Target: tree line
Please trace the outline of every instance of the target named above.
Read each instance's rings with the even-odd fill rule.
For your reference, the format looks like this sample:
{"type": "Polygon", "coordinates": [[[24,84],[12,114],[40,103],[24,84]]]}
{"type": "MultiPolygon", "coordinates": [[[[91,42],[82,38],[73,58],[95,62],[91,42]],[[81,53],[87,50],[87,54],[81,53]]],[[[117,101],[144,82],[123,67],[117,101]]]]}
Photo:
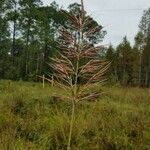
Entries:
{"type": "MultiPolygon", "coordinates": [[[[0,5],[0,79],[24,80],[33,81],[37,81],[38,79],[37,75],[42,75],[49,71],[48,63],[50,62],[49,58],[55,55],[62,50],[59,46],[58,41],[61,40],[60,29],[62,32],[62,26],[66,27],[64,28],[70,27],[69,23],[62,13],[62,9],[56,2],[52,2],[49,6],[44,6],[41,0],[1,0],[0,5]]],[[[101,56],[99,56],[111,61],[111,66],[109,70],[109,84],[119,83],[123,85],[137,85],[146,87],[150,86],[150,9],[144,11],[144,13],[139,26],[139,31],[135,39],[135,43],[132,47],[129,42],[125,36],[123,40],[115,49],[111,44],[108,48],[103,47],[102,53],[98,54],[101,56]]],[[[87,28],[95,27],[98,25],[100,30],[96,35],[90,36],[87,39],[91,46],[96,44],[102,41],[106,34],[106,32],[101,25],[98,24],[96,20],[90,17],[91,22],[87,28]]],[[[70,14],[77,14],[80,10],[80,4],[74,3],[68,6],[67,10],[70,14]]]]}
{"type": "Polygon", "coordinates": [[[105,57],[112,62],[112,66],[110,72],[111,75],[110,80],[112,83],[118,81],[120,84],[125,85],[132,85],[145,87],[149,87],[150,85],[150,8],[147,10],[145,10],[139,25],[139,30],[136,36],[135,37],[135,43],[132,47],[130,43],[127,39],[127,37],[124,37],[121,43],[114,49],[112,45],[110,45],[106,52],[106,53],[105,57]]]}

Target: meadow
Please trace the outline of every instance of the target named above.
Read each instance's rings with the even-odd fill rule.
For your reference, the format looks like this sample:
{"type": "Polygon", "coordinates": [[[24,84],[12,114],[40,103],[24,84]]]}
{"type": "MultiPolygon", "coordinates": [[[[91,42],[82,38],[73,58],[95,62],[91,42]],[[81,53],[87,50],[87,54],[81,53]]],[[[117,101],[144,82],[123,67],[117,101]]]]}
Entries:
{"type": "MultiPolygon", "coordinates": [[[[78,104],[75,111],[75,122],[73,128],[73,132],[71,144],[71,149],[74,150],[150,150],[150,89],[144,89],[136,87],[106,86],[102,87],[103,93],[100,98],[94,101],[85,101],[78,104]]],[[[71,105],[70,102],[63,100],[57,97],[52,96],[53,90],[52,86],[46,85],[44,89],[41,83],[33,83],[18,81],[19,82],[7,81],[0,81],[0,150],[65,150],[67,143],[69,131],[69,125],[71,109],[71,105]]]]}

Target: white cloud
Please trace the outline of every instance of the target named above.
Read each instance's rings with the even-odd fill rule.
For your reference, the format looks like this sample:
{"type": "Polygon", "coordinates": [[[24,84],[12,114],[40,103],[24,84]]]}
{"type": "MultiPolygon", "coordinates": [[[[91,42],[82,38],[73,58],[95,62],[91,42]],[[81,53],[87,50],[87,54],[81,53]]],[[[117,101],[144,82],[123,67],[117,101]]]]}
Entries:
{"type": "MultiPolygon", "coordinates": [[[[134,37],[136,34],[138,30],[138,25],[140,20],[142,16],[143,10],[148,8],[149,6],[150,8],[150,0],[84,0],[86,11],[90,14],[101,24],[104,26],[106,31],[107,31],[107,35],[105,38],[104,42],[106,43],[110,43],[110,42],[115,45],[116,45],[122,40],[121,38],[126,35],[133,45],[134,41],[134,37]]],[[[80,0],[55,0],[60,6],[64,6],[65,8],[70,4],[76,2],[80,3],[80,0]]],[[[54,0],[42,0],[45,5],[51,4],[50,3],[54,0]]]]}

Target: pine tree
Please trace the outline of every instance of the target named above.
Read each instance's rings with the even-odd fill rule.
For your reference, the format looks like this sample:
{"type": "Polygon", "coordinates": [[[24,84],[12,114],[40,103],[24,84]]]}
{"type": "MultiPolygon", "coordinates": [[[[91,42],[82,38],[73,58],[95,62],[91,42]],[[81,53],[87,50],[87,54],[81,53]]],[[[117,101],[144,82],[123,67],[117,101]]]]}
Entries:
{"type": "Polygon", "coordinates": [[[12,61],[12,65],[15,65],[15,52],[16,46],[17,42],[16,44],[17,31],[19,30],[18,25],[19,27],[19,21],[18,23],[19,19],[19,1],[17,0],[9,0],[9,7],[8,11],[9,10],[7,14],[8,21],[9,21],[11,25],[12,23],[13,28],[12,26],[12,44],[11,53],[12,61]]]}
{"type": "Polygon", "coordinates": [[[105,58],[109,61],[111,62],[111,66],[109,70],[110,77],[110,81],[108,82],[112,83],[117,81],[117,75],[116,64],[117,66],[116,55],[115,50],[111,44],[110,45],[106,51],[105,58]]]}
{"type": "Polygon", "coordinates": [[[4,0],[2,0],[0,3],[0,78],[4,78],[6,73],[8,69],[9,64],[9,60],[10,46],[10,36],[9,25],[6,14],[7,9],[9,8],[8,1],[4,0]]]}
{"type": "Polygon", "coordinates": [[[117,61],[118,63],[117,68],[118,80],[122,83],[120,84],[127,85],[132,84],[133,80],[133,51],[131,46],[126,37],[124,37],[123,40],[123,42],[118,45],[116,53],[117,55],[117,61]]]}
{"type": "Polygon", "coordinates": [[[21,15],[20,20],[20,24],[22,36],[22,38],[25,43],[24,61],[24,75],[25,77],[29,77],[29,76],[34,74],[34,72],[32,64],[36,64],[34,63],[32,58],[34,51],[36,51],[39,46],[38,37],[37,33],[38,29],[36,20],[37,11],[36,11],[39,7],[42,4],[40,0],[20,0],[19,4],[20,4],[21,9],[20,11],[21,15]]]}
{"type": "Polygon", "coordinates": [[[140,68],[139,71],[139,84],[142,86],[149,86],[150,84],[150,77],[149,73],[150,63],[150,55],[149,57],[150,51],[150,46],[149,48],[150,44],[149,45],[150,41],[149,39],[150,35],[150,8],[147,10],[145,10],[140,23],[139,27],[139,31],[135,39],[135,46],[138,48],[139,52],[139,57],[140,55],[139,60],[140,63],[139,68],[140,68]]]}

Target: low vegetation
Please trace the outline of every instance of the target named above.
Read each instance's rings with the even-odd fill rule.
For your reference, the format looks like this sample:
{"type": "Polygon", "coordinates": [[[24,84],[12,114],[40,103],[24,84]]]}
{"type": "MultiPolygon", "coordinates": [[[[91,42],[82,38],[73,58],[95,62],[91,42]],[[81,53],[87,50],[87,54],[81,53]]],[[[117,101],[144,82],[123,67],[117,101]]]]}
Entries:
{"type": "MultiPolygon", "coordinates": [[[[106,150],[127,149],[146,150],[150,149],[150,118],[149,120],[150,112],[150,89],[130,88],[125,88],[116,86],[110,87],[104,86],[106,87],[101,87],[105,93],[103,93],[99,99],[79,103],[77,109],[76,107],[75,122],[73,128],[71,148],[73,149],[90,150],[106,150]]],[[[53,88],[46,86],[43,90],[42,84],[38,83],[4,81],[0,81],[0,149],[4,150],[9,149],[14,150],[18,149],[47,150],[49,149],[54,150],[58,149],[61,150],[66,149],[67,145],[70,121],[71,103],[67,101],[63,101],[59,98],[52,95],[53,88]]],[[[58,89],[59,94],[62,91],[58,89]]]]}

